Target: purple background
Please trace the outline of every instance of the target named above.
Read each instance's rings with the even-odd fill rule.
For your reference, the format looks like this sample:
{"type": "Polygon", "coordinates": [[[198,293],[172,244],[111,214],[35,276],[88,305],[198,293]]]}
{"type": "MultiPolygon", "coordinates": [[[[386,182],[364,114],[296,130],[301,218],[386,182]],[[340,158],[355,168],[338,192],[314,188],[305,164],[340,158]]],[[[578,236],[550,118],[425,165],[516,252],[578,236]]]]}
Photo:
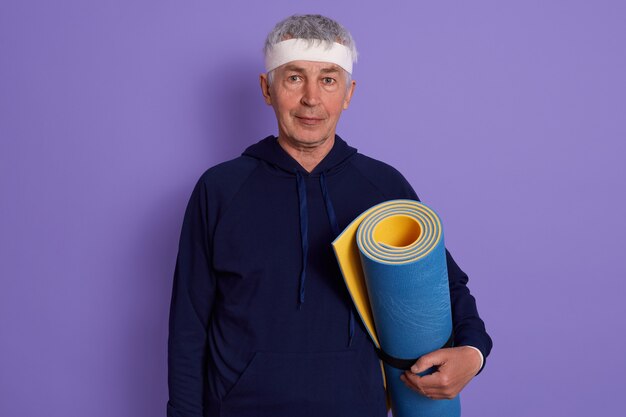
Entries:
{"type": "Polygon", "coordinates": [[[467,273],[495,346],[486,368],[463,392],[464,416],[561,416],[622,415],[626,368],[624,317],[626,226],[624,218],[626,135],[626,5],[619,1],[338,2],[334,1],[297,2],[115,1],[104,2],[3,0],[0,4],[0,416],[144,417],[164,415],[167,397],[166,348],[169,299],[182,216],[195,180],[207,167],[240,154],[244,147],[277,130],[272,110],[264,104],[258,86],[263,38],[276,22],[289,14],[319,12],[337,19],[352,31],[361,54],[354,75],[358,86],[350,109],[343,116],[337,132],[362,152],[395,165],[408,178],[422,199],[438,212],[446,225],[446,244],[467,273]]]}

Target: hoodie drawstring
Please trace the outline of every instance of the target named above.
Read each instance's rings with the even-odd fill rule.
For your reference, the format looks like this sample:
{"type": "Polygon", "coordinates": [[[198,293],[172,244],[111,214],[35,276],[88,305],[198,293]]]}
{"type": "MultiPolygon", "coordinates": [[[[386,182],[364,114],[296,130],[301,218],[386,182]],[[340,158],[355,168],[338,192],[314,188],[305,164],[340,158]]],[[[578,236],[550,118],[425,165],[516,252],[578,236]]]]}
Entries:
{"type": "MultiPolygon", "coordinates": [[[[308,218],[307,195],[306,184],[305,179],[300,171],[296,171],[298,197],[299,201],[299,208],[300,228],[302,252],[302,267],[300,275],[298,306],[300,309],[305,299],[305,290],[306,270],[308,254],[308,218]]],[[[320,173],[320,185],[328,217],[334,237],[339,236],[339,229],[335,212],[326,185],[324,173],[320,173]]],[[[353,310],[350,307],[348,348],[350,347],[353,339],[355,327],[355,320],[353,310]]]]}
{"type": "Polygon", "coordinates": [[[339,229],[335,213],[334,208],[330,199],[326,185],[324,173],[322,172],[320,175],[320,185],[329,220],[333,234],[333,237],[336,238],[339,234],[339,229]]]}
{"type": "Polygon", "coordinates": [[[299,209],[302,254],[302,267],[300,275],[300,283],[298,305],[299,309],[304,301],[305,291],[306,268],[308,255],[308,218],[307,197],[306,184],[302,174],[298,171],[296,171],[297,179],[297,186],[299,202],[299,209]]]}
{"type": "MultiPolygon", "coordinates": [[[[326,184],[324,173],[322,172],[320,175],[320,185],[327,213],[332,230],[334,239],[338,236],[340,231],[338,225],[337,220],[332,202],[329,196],[328,190],[326,184]]],[[[352,346],[351,345],[354,334],[354,316],[352,307],[350,307],[349,328],[349,332],[348,347],[352,346]]]]}

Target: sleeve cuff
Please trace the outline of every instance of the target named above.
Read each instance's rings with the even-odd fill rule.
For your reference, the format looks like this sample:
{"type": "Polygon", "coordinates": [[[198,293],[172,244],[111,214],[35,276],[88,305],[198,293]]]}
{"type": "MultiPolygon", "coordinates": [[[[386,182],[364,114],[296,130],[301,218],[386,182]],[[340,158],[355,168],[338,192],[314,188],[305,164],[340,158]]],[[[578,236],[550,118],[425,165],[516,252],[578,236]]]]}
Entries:
{"type": "Polygon", "coordinates": [[[478,374],[482,368],[484,364],[484,357],[481,351],[477,348],[473,346],[467,345],[465,346],[473,349],[477,351],[480,356],[481,361],[480,366],[476,374],[478,374]]]}

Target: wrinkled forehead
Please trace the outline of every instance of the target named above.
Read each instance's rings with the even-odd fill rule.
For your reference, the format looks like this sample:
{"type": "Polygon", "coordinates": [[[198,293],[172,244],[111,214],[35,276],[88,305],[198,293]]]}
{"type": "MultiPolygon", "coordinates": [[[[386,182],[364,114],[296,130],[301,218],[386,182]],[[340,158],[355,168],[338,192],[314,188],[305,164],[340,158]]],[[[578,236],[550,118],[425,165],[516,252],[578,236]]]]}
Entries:
{"type": "Polygon", "coordinates": [[[274,45],[267,53],[265,59],[265,67],[267,72],[283,65],[297,61],[309,61],[327,63],[342,68],[351,74],[353,61],[350,49],[336,42],[331,43],[323,41],[307,40],[297,38],[282,41],[274,45]]]}

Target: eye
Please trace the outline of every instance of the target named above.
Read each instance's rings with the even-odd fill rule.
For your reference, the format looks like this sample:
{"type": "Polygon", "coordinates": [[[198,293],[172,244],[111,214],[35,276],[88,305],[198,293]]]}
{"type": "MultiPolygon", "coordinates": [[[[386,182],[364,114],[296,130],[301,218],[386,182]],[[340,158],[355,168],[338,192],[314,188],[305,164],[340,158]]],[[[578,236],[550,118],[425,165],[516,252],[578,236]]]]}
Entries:
{"type": "Polygon", "coordinates": [[[333,78],[329,77],[324,77],[322,80],[323,83],[327,85],[331,85],[335,83],[337,81],[333,78]]]}
{"type": "Polygon", "coordinates": [[[300,80],[300,76],[298,75],[290,75],[288,78],[288,80],[292,82],[296,82],[300,80]]]}

